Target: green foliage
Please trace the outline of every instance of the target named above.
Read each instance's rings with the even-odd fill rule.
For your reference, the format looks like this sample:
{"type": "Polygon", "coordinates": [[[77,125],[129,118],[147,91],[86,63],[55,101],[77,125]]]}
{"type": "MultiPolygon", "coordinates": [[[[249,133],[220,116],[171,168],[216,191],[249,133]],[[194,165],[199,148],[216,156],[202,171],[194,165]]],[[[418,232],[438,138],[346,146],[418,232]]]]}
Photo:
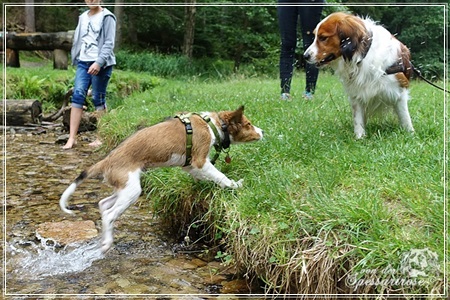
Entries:
{"type": "MultiPolygon", "coordinates": [[[[64,96],[73,85],[75,73],[75,68],[71,67],[67,70],[53,70],[52,62],[41,59],[37,67],[7,68],[6,73],[6,99],[37,99],[43,104],[44,112],[57,109],[61,106],[64,96]]],[[[126,72],[119,70],[114,70],[107,91],[107,97],[108,107],[113,108],[117,107],[123,104],[123,99],[134,93],[139,92],[148,91],[161,83],[161,80],[157,77],[145,74],[126,72]]],[[[24,58],[21,62],[25,62],[24,58]]]]}
{"type": "Polygon", "coordinates": [[[117,52],[117,68],[125,70],[131,70],[137,72],[143,72],[157,76],[172,78],[190,78],[194,77],[205,78],[226,78],[236,73],[243,74],[250,76],[264,73],[269,74],[273,74],[276,67],[272,61],[262,60],[254,60],[255,64],[243,64],[239,70],[235,70],[232,61],[208,58],[194,59],[191,60],[184,56],[178,55],[167,55],[158,53],[144,52],[134,52],[123,50],[117,52]]]}
{"type": "MultiPolygon", "coordinates": [[[[444,160],[444,94],[420,81],[412,82],[410,110],[416,130],[414,136],[400,129],[395,115],[370,119],[368,126],[368,137],[360,142],[353,139],[351,112],[341,85],[335,76],[322,72],[319,78],[317,91],[313,101],[302,101],[300,91],[293,93],[294,100],[289,102],[278,100],[278,80],[240,77],[218,82],[196,80],[182,81],[166,80],[154,89],[125,99],[124,106],[107,115],[99,131],[111,149],[141,125],[151,125],[179,111],[207,111],[234,109],[243,103],[250,120],[265,131],[265,140],[252,144],[231,146],[232,164],[227,164],[220,159],[216,166],[231,179],[244,179],[244,186],[238,190],[223,190],[208,182],[196,182],[179,168],[151,170],[143,176],[144,189],[150,208],[179,229],[201,224],[209,240],[224,243],[222,250],[215,256],[227,263],[236,263],[243,268],[243,272],[257,276],[276,291],[289,290],[294,286],[302,292],[335,291],[337,285],[333,278],[341,278],[346,271],[361,272],[374,269],[399,268],[402,254],[411,249],[429,249],[438,254],[440,263],[444,258],[444,190],[442,181],[444,160]],[[306,277],[332,279],[326,284],[308,285],[306,277]]],[[[427,293],[443,289],[442,282],[433,276],[426,285],[409,287],[374,286],[370,291],[376,293],[427,293]]]]}
{"type": "Polygon", "coordinates": [[[6,99],[36,99],[44,103],[44,108],[52,108],[56,103],[60,103],[63,99],[64,95],[70,87],[71,82],[73,75],[71,72],[55,70],[51,70],[50,62],[44,61],[44,65],[40,64],[41,66],[33,68],[7,68],[7,73],[5,85],[6,87],[6,99]]]}
{"type": "Polygon", "coordinates": [[[215,7],[202,7],[199,11],[199,17],[205,18],[205,26],[197,27],[196,36],[197,40],[196,47],[197,54],[204,53],[216,57],[224,57],[233,59],[235,64],[235,69],[238,69],[241,63],[248,62],[253,59],[266,58],[266,50],[279,44],[278,28],[276,16],[276,8],[264,6],[219,6],[215,7]]]}

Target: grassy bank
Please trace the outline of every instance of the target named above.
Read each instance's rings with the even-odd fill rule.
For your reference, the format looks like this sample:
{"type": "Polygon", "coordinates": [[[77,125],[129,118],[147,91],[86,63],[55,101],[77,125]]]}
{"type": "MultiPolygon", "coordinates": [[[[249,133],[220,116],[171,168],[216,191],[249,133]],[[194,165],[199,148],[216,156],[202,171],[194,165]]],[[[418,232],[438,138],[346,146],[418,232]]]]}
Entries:
{"type": "MultiPolygon", "coordinates": [[[[37,99],[42,103],[45,115],[60,108],[66,93],[73,85],[76,67],[69,66],[68,70],[55,70],[52,66],[52,61],[43,59],[38,59],[25,52],[29,56],[25,55],[22,61],[23,68],[7,68],[5,81],[6,93],[6,99],[37,99]]],[[[129,72],[120,70],[114,70],[108,88],[108,104],[110,109],[123,105],[123,99],[134,93],[148,90],[160,84],[159,77],[149,75],[148,73],[129,72]]],[[[88,101],[89,109],[93,110],[93,105],[88,101]]],[[[3,94],[3,84],[0,89],[3,94]]]]}
{"type": "Polygon", "coordinates": [[[244,187],[238,191],[222,190],[210,183],[195,182],[179,169],[164,169],[149,171],[144,178],[146,196],[155,212],[176,226],[192,229],[201,226],[206,237],[224,246],[218,256],[226,263],[238,265],[241,272],[264,281],[269,292],[308,293],[417,293],[426,294],[443,292],[444,252],[444,94],[421,82],[412,83],[410,109],[416,133],[411,135],[399,129],[396,117],[391,115],[386,118],[371,119],[368,125],[368,138],[355,142],[352,132],[351,112],[340,83],[331,75],[322,73],[314,101],[306,102],[302,99],[297,76],[293,101],[283,102],[278,99],[278,81],[274,79],[236,78],[218,82],[194,80],[184,82],[165,80],[156,88],[125,99],[124,104],[104,118],[100,132],[111,148],[139,126],[155,123],[179,111],[228,110],[244,104],[249,118],[266,132],[264,140],[255,144],[232,146],[230,153],[233,162],[228,165],[221,159],[216,166],[233,179],[244,178],[244,187]],[[438,265],[428,270],[422,281],[399,284],[391,280],[398,278],[412,279],[405,270],[405,258],[412,249],[428,249],[438,255],[438,265]]]}

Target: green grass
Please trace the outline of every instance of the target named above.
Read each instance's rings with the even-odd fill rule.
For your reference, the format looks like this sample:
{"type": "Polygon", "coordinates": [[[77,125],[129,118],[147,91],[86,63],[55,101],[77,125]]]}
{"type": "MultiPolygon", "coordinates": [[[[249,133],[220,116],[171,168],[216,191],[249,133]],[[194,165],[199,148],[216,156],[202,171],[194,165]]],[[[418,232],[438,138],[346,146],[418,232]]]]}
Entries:
{"type": "MultiPolygon", "coordinates": [[[[395,115],[369,120],[367,139],[356,141],[353,137],[351,111],[340,83],[335,76],[325,73],[321,73],[314,101],[307,102],[301,99],[301,73],[295,76],[293,101],[285,102],[279,100],[278,79],[269,79],[236,77],[223,81],[187,81],[163,80],[159,86],[144,93],[136,94],[124,100],[124,105],[113,111],[103,120],[100,132],[111,148],[139,126],[152,124],[181,111],[230,110],[244,103],[247,117],[266,132],[264,140],[255,144],[232,146],[230,153],[233,162],[228,165],[221,160],[216,164],[227,176],[236,180],[244,177],[244,187],[236,191],[222,190],[211,183],[195,182],[179,169],[150,170],[144,177],[145,191],[155,212],[179,228],[202,226],[205,236],[223,246],[220,257],[225,258],[224,263],[236,263],[242,272],[262,279],[270,292],[326,293],[347,292],[394,293],[443,293],[444,250],[444,95],[421,81],[412,82],[410,110],[416,132],[412,135],[400,129],[395,115]],[[387,279],[392,275],[381,272],[387,268],[400,269],[402,255],[410,250],[427,248],[439,255],[440,273],[421,286],[362,286],[356,291],[349,290],[344,282],[347,275],[365,276],[366,270],[377,270],[373,276],[387,279]]],[[[397,272],[396,277],[405,276],[397,272]]]]}

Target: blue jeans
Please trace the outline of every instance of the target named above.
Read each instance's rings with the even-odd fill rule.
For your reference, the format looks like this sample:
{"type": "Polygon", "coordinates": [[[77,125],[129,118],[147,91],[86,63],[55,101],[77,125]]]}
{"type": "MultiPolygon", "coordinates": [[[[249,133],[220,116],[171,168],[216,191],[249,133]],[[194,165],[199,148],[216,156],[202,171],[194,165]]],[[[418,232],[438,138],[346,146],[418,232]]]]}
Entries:
{"type": "Polygon", "coordinates": [[[89,87],[93,86],[92,87],[92,97],[94,105],[96,110],[104,110],[106,107],[106,89],[112,73],[112,66],[101,68],[100,72],[96,75],[91,75],[87,73],[88,69],[95,62],[87,62],[79,61],[77,66],[74,85],[74,89],[72,97],[72,107],[79,108],[83,108],[89,87]]]}
{"type": "MultiPolygon", "coordinates": [[[[304,51],[311,45],[314,39],[313,31],[320,20],[323,6],[278,6],[277,10],[279,26],[281,38],[280,67],[281,93],[290,93],[295,57],[295,52],[297,44],[297,29],[300,22],[304,51]]],[[[314,93],[319,71],[314,65],[306,63],[305,69],[306,73],[306,84],[305,91],[314,93]]],[[[324,3],[324,0],[308,1],[305,0],[299,1],[280,0],[277,2],[281,4],[294,3],[310,3],[319,4],[324,3]]]]}

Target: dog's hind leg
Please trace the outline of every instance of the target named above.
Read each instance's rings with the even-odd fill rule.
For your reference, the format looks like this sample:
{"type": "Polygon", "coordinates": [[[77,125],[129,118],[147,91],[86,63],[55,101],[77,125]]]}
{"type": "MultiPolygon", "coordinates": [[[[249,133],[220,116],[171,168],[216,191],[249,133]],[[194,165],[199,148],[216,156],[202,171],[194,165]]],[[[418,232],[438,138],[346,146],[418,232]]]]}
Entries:
{"type": "Polygon", "coordinates": [[[99,203],[99,209],[101,213],[102,213],[110,208],[114,205],[116,201],[118,196],[117,193],[114,193],[114,194],[106,198],[102,199],[99,203]]]}
{"type": "Polygon", "coordinates": [[[140,184],[140,176],[141,170],[139,169],[128,174],[128,180],[125,187],[115,193],[116,197],[114,202],[114,195],[103,200],[101,205],[102,215],[102,236],[101,249],[104,253],[110,248],[113,242],[113,230],[115,221],[129,206],[135,203],[142,191],[140,184]]]}
{"type": "Polygon", "coordinates": [[[409,97],[408,92],[406,89],[401,95],[399,100],[398,101],[395,106],[395,110],[398,116],[400,125],[406,130],[409,132],[414,132],[414,130],[410,116],[408,106],[408,101],[409,97]]]}

